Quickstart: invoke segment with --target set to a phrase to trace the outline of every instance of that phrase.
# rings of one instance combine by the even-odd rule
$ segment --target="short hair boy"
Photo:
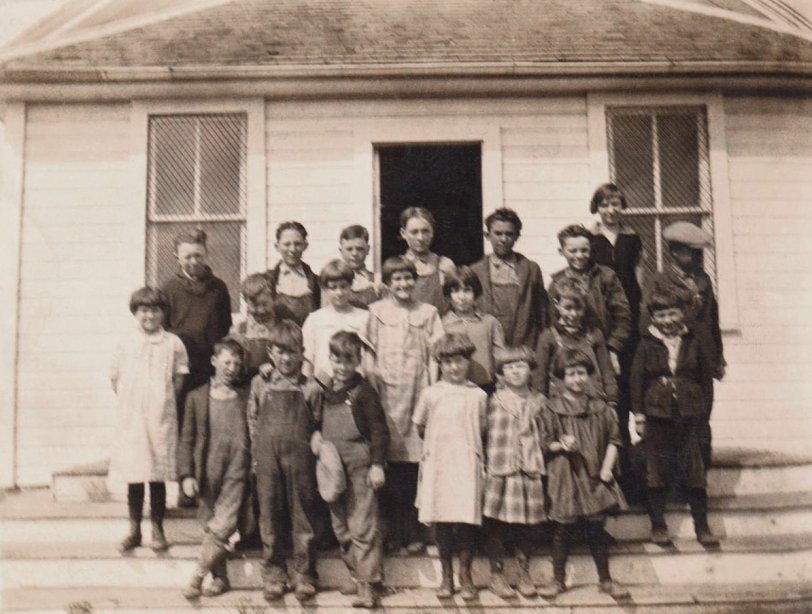
[[[284,593],[288,579],[286,555],[282,545],[289,520],[293,546],[293,584],[299,600],[311,597],[316,593],[315,544],[314,523],[320,511],[315,476],[315,459],[308,443],[321,418],[322,393],[319,384],[302,374],[302,330],[291,320],[281,320],[272,326],[268,340],[270,346],[268,354],[273,367],[267,379],[258,374],[252,381],[248,402],[247,417],[256,476],[260,515],[260,530],[263,546],[264,597],[269,601],[280,599]]]
[[[495,316],[502,326],[506,344],[535,347],[539,333],[547,324],[547,298],[541,270],[537,264],[514,250],[514,245],[521,235],[522,223],[516,212],[504,206],[492,212],[485,220],[485,236],[491,244],[492,252],[470,267],[479,278],[483,291],[478,303],[481,311]]]
[[[336,259],[330,261],[322,268],[319,277],[323,307],[309,314],[302,329],[304,347],[305,371],[324,385],[332,375],[329,347],[331,336],[339,330],[353,331],[359,334],[365,334],[369,312],[351,304],[352,284],[355,274],[351,267],[344,260]]]
[[[378,394],[358,371],[365,345],[357,333],[343,330],[333,333],[328,341],[332,375],[326,386],[320,431],[315,432],[311,442],[314,453],[319,454],[323,441],[329,442],[336,447],[347,475],[347,489],[336,501],[328,503],[334,532],[341,548],[342,556],[352,576],[357,582],[357,598],[352,602],[355,607],[374,608],[377,602],[376,587],[383,579],[383,548],[379,526],[377,492],[385,483],[384,467],[389,435],[386,419]]]
[[[563,279],[570,279],[580,284],[584,289],[587,299],[589,311],[595,319],[595,323],[605,337],[615,374],[619,374],[620,366],[618,357],[631,333],[631,310],[618,276],[612,269],[595,263],[591,258],[591,234],[583,225],[575,224],[566,227],[557,234],[560,246],[559,252],[567,263],[567,267],[553,274],[551,283],[548,291],[551,299],[550,312],[551,322],[556,320],[554,301],[558,298],[557,287]]]
[[[363,225],[354,224],[346,227],[341,231],[339,241],[339,251],[343,260],[351,267],[355,274],[352,284],[350,303],[356,307],[367,308],[369,304],[380,299],[381,291],[375,280],[374,274],[366,268],[365,262],[370,250],[368,230]]]
[[[705,340],[691,331],[685,324],[684,301],[677,293],[660,290],[649,296],[647,306],[652,320],[637,348],[630,377],[632,407],[640,434],[645,436],[646,482],[648,488],[652,541],[661,545],[669,542],[664,516],[664,509],[667,491],[675,478],[681,480],[687,492],[697,538],[704,545],[715,544],[717,540],[710,531],[707,520],[706,469],[698,436],[709,411],[712,386],[712,364]]]

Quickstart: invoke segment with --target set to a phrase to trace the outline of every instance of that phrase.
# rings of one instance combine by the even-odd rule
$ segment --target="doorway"
[[[405,244],[400,237],[399,216],[404,209],[413,206],[423,207],[431,211],[437,222],[432,251],[449,258],[458,265],[471,264],[483,257],[482,213],[481,146],[476,144],[411,145],[384,145],[376,147],[378,170],[379,262],[405,251]]]

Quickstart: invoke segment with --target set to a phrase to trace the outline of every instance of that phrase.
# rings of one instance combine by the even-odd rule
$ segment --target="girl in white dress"
[[[150,489],[150,515],[152,523],[152,547],[156,552],[168,550],[163,530],[163,521],[166,505],[166,482],[176,480],[176,455],[177,433],[176,398],[180,391],[185,373],[189,373],[187,352],[179,337],[164,330],[163,323],[168,305],[166,294],[156,288],[145,287],[133,292],[130,301],[130,310],[135,319],[135,326],[125,334],[116,347],[111,370],[111,383],[117,398],[117,432],[110,470],[110,478],[128,483],[129,534],[118,547],[123,554],[141,544],[141,524],[145,491],[144,483],[148,481]]]
[[[482,522],[483,470],[483,435],[486,428],[487,393],[467,379],[470,358],[477,348],[465,333],[451,333],[443,336],[433,347],[434,358],[440,365],[442,380],[422,391],[412,418],[423,440],[416,505],[420,523],[433,524],[442,566],[442,581],[436,595],[441,598],[450,598],[453,592],[452,559],[455,541],[459,551],[460,565],[459,583],[462,599],[475,599],[477,595],[471,576],[476,529]]]

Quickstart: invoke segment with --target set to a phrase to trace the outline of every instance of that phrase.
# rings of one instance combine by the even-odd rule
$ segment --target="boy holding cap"
[[[708,350],[713,377],[719,381],[724,377],[726,364],[723,354],[718,305],[710,277],[702,269],[703,250],[712,246],[712,235],[696,225],[686,221],[678,221],[664,228],[662,233],[671,257],[671,262],[663,271],[654,274],[645,294],[649,296],[664,291],[676,292],[685,303],[686,322]],[[702,453],[706,468],[710,467],[711,455],[711,436],[709,422],[709,411],[700,435]],[[641,315],[641,331],[646,332],[651,322],[644,309]],[[712,407],[712,387],[708,406]]]
[[[357,370],[361,361],[363,342],[354,331],[338,331],[329,339],[329,359],[332,369],[332,376],[325,391],[320,431],[316,431],[311,438],[311,447],[314,454],[320,455],[327,441],[336,447],[346,473],[346,490],[336,500],[328,502],[334,532],[340,544],[342,557],[354,581],[340,589],[343,594],[357,593],[353,607],[374,608],[377,604],[375,586],[382,582],[383,554],[382,540],[378,526],[378,505],[376,492],[385,484],[384,464],[389,437],[385,414],[377,393]]]

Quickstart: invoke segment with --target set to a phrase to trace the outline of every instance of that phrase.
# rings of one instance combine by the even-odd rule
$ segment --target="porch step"
[[[69,542],[89,542],[112,543],[127,531],[126,506],[116,502],[86,503],[53,501],[46,489],[39,489],[16,494],[0,504],[0,543],[10,541],[36,543]],[[775,535],[803,532],[812,528],[812,491],[781,494],[760,494],[735,497],[712,497],[709,502],[709,520],[712,530],[720,536]],[[646,540],[649,533],[648,516],[639,505],[609,519],[606,526],[608,532],[618,540]],[[195,510],[170,509],[165,524],[167,538],[174,544],[198,544],[202,538],[202,530],[195,518]],[[687,505],[671,504],[665,518],[674,537],[692,538],[695,532]],[[144,534],[148,535],[149,521],[145,520],[142,527]]]
[[[748,494],[780,493],[801,490],[812,491],[812,457],[765,450],[756,450],[744,448],[725,447],[714,450],[714,464],[708,474],[708,491],[711,496],[734,496]],[[51,490],[56,501],[125,501],[125,493],[120,486],[109,484],[107,480],[108,460],[69,468],[52,473]],[[173,483],[168,494],[168,501],[174,501],[178,488]]]
[[[555,608],[556,612],[571,612],[576,609],[605,612],[627,612],[636,607],[647,612],[701,612],[705,614],[737,614],[765,609],[776,613],[809,612],[812,607],[812,586],[805,583],[786,583],[779,586],[768,583],[754,583],[746,587],[722,584],[713,586],[687,584],[666,586],[630,585],[631,599],[618,602],[599,592],[594,585],[575,586],[553,601],[520,598],[507,602],[486,591],[481,591],[478,602],[465,603],[457,594],[453,599],[442,602],[435,597],[432,589],[406,589],[383,597],[378,613],[445,612],[476,611],[491,614],[536,614],[540,607]],[[192,612],[205,609],[233,612],[260,612],[283,611],[287,613],[350,612],[350,598],[333,591],[322,592],[303,608],[289,593],[277,608],[270,609],[257,591],[236,590],[216,598],[203,598],[193,605],[185,600],[178,589],[156,589],[148,591],[134,588],[117,588],[67,589],[13,589],[0,591],[5,612],[115,612],[124,610],[135,613],[176,612]]]
[[[623,542],[612,547],[612,574],[618,581],[630,584],[648,584],[788,582],[812,582],[812,532],[792,535],[726,538],[718,548],[704,548],[694,540],[675,540],[672,547],[664,548],[645,542]],[[122,557],[111,543],[37,543],[5,542],[3,548],[0,575],[4,589],[35,588],[71,588],[82,582],[91,587],[177,588],[185,585],[194,567],[199,547],[190,545],[173,546],[168,553],[156,555],[148,548],[138,548],[130,556]],[[440,564],[433,547],[426,556],[390,556],[385,561],[386,584],[396,588],[435,587],[440,581]],[[260,589],[262,584],[259,552],[236,554],[228,563],[229,574],[233,587],[243,589]],[[570,557],[568,579],[575,585],[597,583],[593,560],[584,547],[576,547]],[[346,579],[347,573],[337,552],[321,553],[318,562],[320,586],[335,589]],[[531,560],[531,573],[538,583],[548,582],[551,577],[550,554],[544,548]],[[478,557],[474,565],[474,580],[480,587],[487,584],[489,567],[486,558]],[[507,562],[505,571],[510,579],[513,574],[512,562]]]

